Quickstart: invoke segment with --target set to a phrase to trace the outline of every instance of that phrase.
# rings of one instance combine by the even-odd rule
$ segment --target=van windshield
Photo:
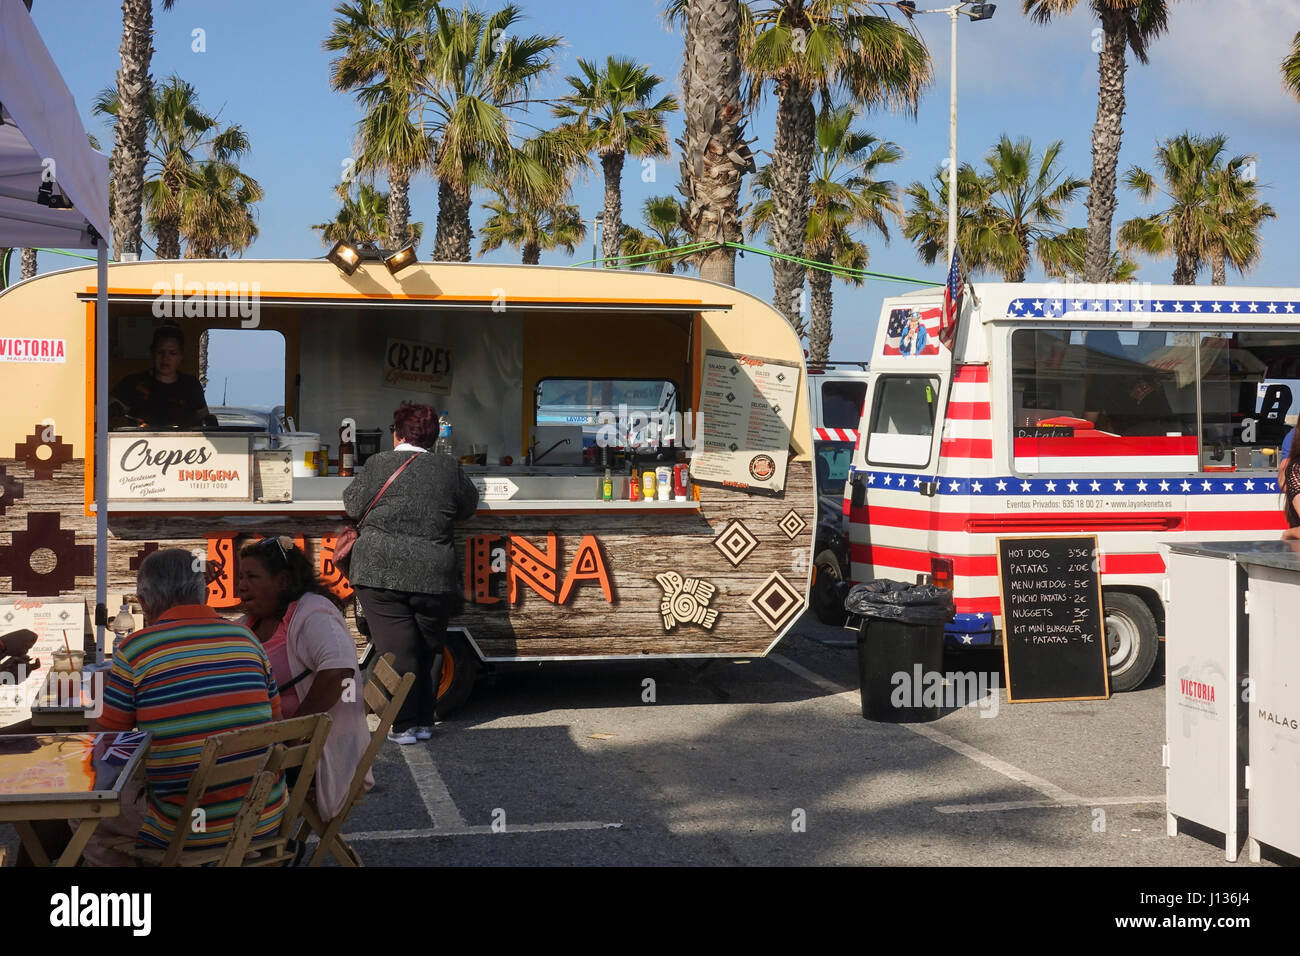
[[[929,463],[936,410],[938,379],[931,376],[891,376],[879,377],[876,385],[866,450],[866,460],[872,464],[922,467]]]

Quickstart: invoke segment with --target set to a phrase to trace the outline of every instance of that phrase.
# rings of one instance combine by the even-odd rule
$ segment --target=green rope
[[[607,257],[572,263],[571,267],[608,263],[625,263],[640,259],[652,259],[677,258],[719,248],[731,248],[744,252],[749,252],[798,264],[808,268],[821,270],[841,278],[867,278],[929,286],[940,286],[942,282],[857,269],[779,253],[772,250],[731,242],[700,241],[653,252],[627,256]]]
[[[51,249],[36,247],[32,247],[38,252],[43,252],[61,255],[69,257],[78,258],[90,261],[97,261],[96,257],[78,253],[69,252],[65,250],[55,249]]]

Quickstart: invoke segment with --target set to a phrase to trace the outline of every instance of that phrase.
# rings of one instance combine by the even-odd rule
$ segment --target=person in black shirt
[[[156,428],[174,427],[185,428],[199,428],[210,417],[202,387],[197,378],[179,371],[184,353],[184,338],[179,326],[165,325],[155,331],[150,348],[152,368],[124,377],[111,392],[110,412],[133,419],[134,423]]]

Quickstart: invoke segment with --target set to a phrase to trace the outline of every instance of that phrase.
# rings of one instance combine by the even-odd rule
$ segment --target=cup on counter
[[[474,464],[482,466],[487,466],[487,455],[488,449],[486,443],[475,443],[471,445],[471,455],[474,460]]]
[[[81,672],[84,665],[84,651],[78,650],[57,649],[52,652],[52,663],[51,668],[52,672],[65,673]]]

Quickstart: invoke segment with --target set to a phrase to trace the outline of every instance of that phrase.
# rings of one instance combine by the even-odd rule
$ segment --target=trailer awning
[[[367,307],[429,309],[446,309],[494,312],[531,311],[579,311],[692,314],[704,311],[729,311],[734,307],[729,303],[707,303],[697,300],[668,299],[558,298],[518,298],[483,296],[413,296],[351,295],[346,296],[281,293],[258,291],[256,295],[260,304],[268,306],[282,305],[324,308],[352,308]],[[178,297],[169,290],[164,295],[198,303],[205,299],[238,294],[245,297],[249,290],[236,288],[234,283],[213,283],[199,292],[196,282],[194,290]],[[108,302],[152,305],[159,297],[159,291],[109,289]],[[96,289],[88,288],[77,296],[82,300],[95,299]]]

